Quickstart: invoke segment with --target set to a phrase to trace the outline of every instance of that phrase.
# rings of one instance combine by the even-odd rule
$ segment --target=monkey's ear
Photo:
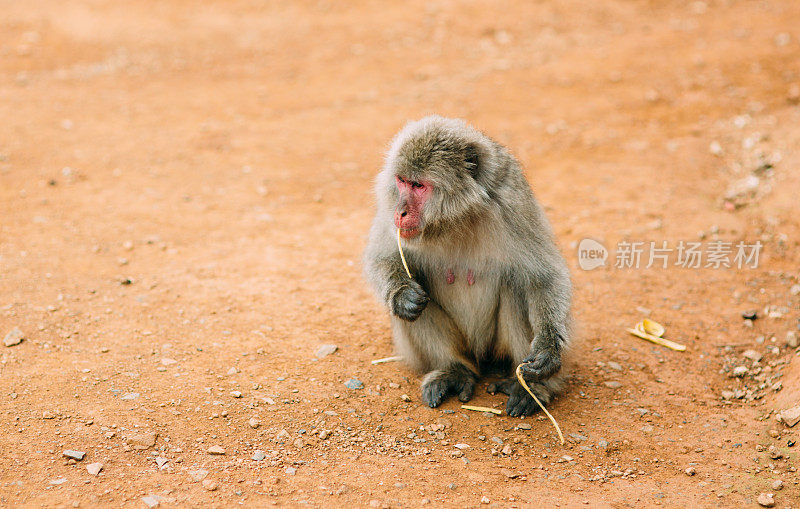
[[[477,147],[474,145],[468,145],[465,152],[465,167],[470,173],[473,177],[477,177],[480,167],[479,155]]]

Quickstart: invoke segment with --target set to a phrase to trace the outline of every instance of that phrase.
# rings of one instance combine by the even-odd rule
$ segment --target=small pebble
[[[199,482],[205,479],[207,476],[209,472],[207,470],[201,469],[197,469],[199,470],[190,470],[189,473],[190,478],[195,482]]]
[[[294,467],[293,467],[289,466],[291,467],[286,467],[284,470],[285,473],[289,475],[295,475],[297,471],[298,470]]]
[[[771,486],[773,490],[777,491],[782,489],[784,484],[782,480],[774,480]]]
[[[74,450],[64,450],[63,453],[64,456],[73,459],[77,461],[81,461],[84,457],[86,452]]]
[[[202,481],[202,485],[206,490],[210,491],[214,491],[217,490],[218,486],[216,482],[214,480],[210,479],[205,479]]]
[[[233,398],[242,398],[242,393],[239,391],[231,391],[231,393],[230,393]]]
[[[490,499],[486,496],[483,496],[481,499],[481,503],[485,505],[489,504],[490,503]]]
[[[772,493],[761,493],[757,499],[758,504],[763,507],[774,507],[775,503]]]
[[[743,377],[748,374],[749,371],[747,367],[743,366],[738,366],[732,371],[732,375],[735,377]]]
[[[688,476],[694,476],[696,473],[696,469],[693,467],[687,467],[684,472]]]
[[[614,389],[616,389],[622,386],[621,382],[615,381],[605,381],[604,384],[607,387]]]
[[[798,339],[798,335],[796,331],[788,331],[786,335],[786,343],[788,347],[793,348],[797,348],[800,344],[800,340]]]
[[[333,344],[324,344],[319,347],[315,353],[315,356],[319,359],[321,359],[336,352],[338,350],[338,346]]]
[[[355,390],[359,390],[364,388],[364,383],[359,380],[355,378],[350,379],[343,383],[347,388]]]
[[[208,447],[207,452],[212,455],[224,455],[226,454],[226,450],[222,447],[218,445],[213,445],[213,446]]]
[[[746,358],[751,360],[754,362],[758,362],[762,359],[763,355],[758,352],[754,350],[746,350],[742,355]]]
[[[153,495],[149,495],[141,498],[141,501],[149,508],[153,508],[159,506],[160,500],[159,502],[159,497]]]
[[[250,420],[249,418],[248,424],[251,428],[256,429],[260,426],[260,422],[259,420],[255,418],[251,418]]]
[[[19,328],[15,328],[5,335],[3,342],[6,347],[11,347],[19,344],[24,340],[24,335]]]
[[[264,452],[260,450],[256,450],[253,454],[252,459],[254,461],[260,461],[265,460],[266,456]]]
[[[96,463],[91,463],[86,466],[88,473],[94,476],[97,476],[103,468],[103,463],[95,462]]]
[[[747,310],[741,313],[741,315],[743,319],[750,320],[754,320],[758,319],[757,310]]]

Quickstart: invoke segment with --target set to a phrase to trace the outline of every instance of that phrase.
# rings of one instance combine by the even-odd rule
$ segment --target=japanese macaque
[[[394,343],[399,353],[413,369],[423,374],[422,401],[435,408],[450,394],[465,402],[471,398],[480,375],[498,371],[509,377],[489,386],[489,391],[509,394],[506,410],[510,416],[530,415],[539,408],[511,372],[522,362],[521,374],[542,403],[548,404],[561,386],[562,353],[570,341],[570,317],[571,285],[568,270],[555,242],[548,222],[515,158],[502,146],[461,120],[432,116],[407,124],[394,138],[376,182],[377,208],[364,258],[366,278],[390,311]],[[406,273],[398,248],[398,229],[412,278]]]

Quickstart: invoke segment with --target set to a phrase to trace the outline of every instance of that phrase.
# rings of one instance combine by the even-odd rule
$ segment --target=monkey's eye
[[[397,180],[402,183],[405,183],[405,181],[402,177],[398,176],[396,176]]]
[[[425,186],[421,183],[416,181],[412,181],[411,184],[412,188],[421,188]]]

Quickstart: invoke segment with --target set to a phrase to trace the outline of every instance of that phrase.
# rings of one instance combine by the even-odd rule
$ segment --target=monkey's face
[[[395,181],[398,192],[398,200],[394,215],[394,220],[395,226],[399,229],[401,237],[408,239],[414,238],[421,233],[423,226],[423,211],[425,204],[431,196],[434,187],[430,181],[422,180],[411,180],[396,174]]]

